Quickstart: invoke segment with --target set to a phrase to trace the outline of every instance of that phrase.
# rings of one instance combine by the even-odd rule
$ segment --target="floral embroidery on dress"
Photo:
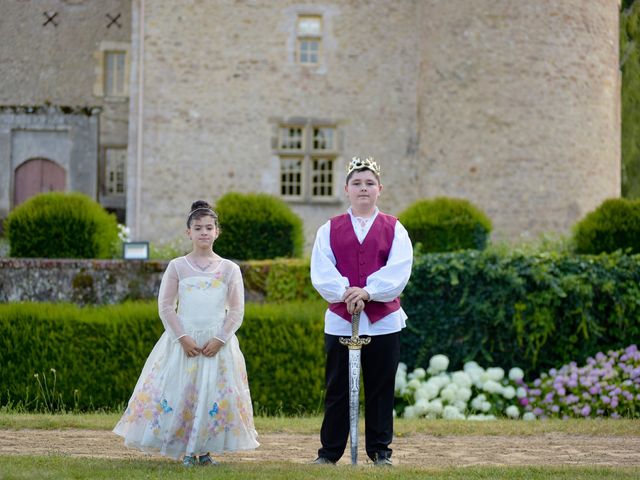
[[[218,271],[213,274],[213,278],[208,279],[204,280],[203,279],[195,280],[189,283],[186,283],[186,290],[190,292],[194,289],[203,291],[205,290],[218,288],[223,285],[223,277],[222,273]]]

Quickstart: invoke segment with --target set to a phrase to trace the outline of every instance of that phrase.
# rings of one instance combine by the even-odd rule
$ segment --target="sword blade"
[[[350,428],[350,440],[351,460],[352,466],[357,464],[358,441],[359,403],[360,381],[361,353],[360,349],[349,349],[349,406]]]

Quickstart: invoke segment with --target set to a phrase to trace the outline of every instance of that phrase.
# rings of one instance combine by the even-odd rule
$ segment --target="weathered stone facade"
[[[95,86],[104,83],[104,52],[108,50],[129,51],[131,35],[131,0],[7,0],[2,2],[0,26],[0,105],[3,109],[0,136],[0,220],[14,207],[14,172],[27,159],[11,148],[16,136],[26,137],[39,146],[37,155],[48,159],[65,168],[67,189],[85,193],[109,208],[125,210],[125,196],[110,196],[104,191],[105,147],[126,148],[128,140],[129,99],[127,90],[123,95],[109,96]],[[91,145],[78,137],[80,116],[89,111],[95,126]],[[72,116],[80,111],[78,118],[71,120]],[[55,154],[68,151],[72,152],[61,156]]]
[[[254,0],[245,2],[180,0],[165,2],[133,1],[132,109],[128,173],[127,218],[136,238],[160,241],[178,237],[190,202],[198,197],[214,201],[227,191],[279,193],[279,162],[272,149],[273,126],[293,117],[326,119],[338,126],[340,138],[335,201],[327,204],[291,203],[304,220],[308,244],[320,223],[346,207],[342,190],[344,163],[353,155],[372,155],[382,162],[384,190],[380,202],[382,208],[395,215],[417,199],[442,195],[467,198],[487,212],[494,222],[495,238],[512,240],[551,231],[566,233],[575,222],[604,199],[620,195],[618,32],[618,0],[541,0],[478,0],[322,1]],[[322,57],[317,67],[300,66],[295,60],[296,18],[308,14],[322,16]]]

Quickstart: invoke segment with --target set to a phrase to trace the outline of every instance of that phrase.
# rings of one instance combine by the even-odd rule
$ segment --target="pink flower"
[[[591,409],[590,405],[585,405],[581,410],[581,412],[582,416],[587,417],[591,413]]]

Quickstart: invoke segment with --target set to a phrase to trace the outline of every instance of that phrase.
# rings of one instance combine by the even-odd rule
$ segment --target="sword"
[[[371,342],[371,337],[363,338],[359,338],[359,325],[360,313],[352,314],[352,336],[349,338],[341,337],[339,340],[341,344],[347,346],[349,350],[349,412],[350,434],[351,465],[357,465],[358,436],[359,406],[360,377],[361,357],[361,347]]]

